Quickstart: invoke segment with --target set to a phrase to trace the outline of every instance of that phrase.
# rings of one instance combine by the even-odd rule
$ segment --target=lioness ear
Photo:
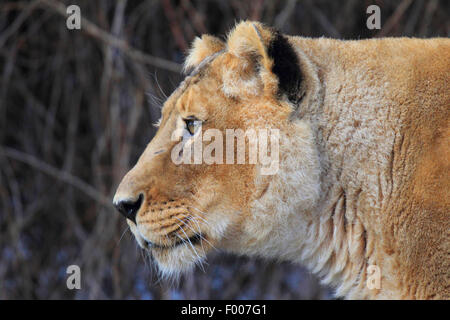
[[[240,22],[230,34],[227,41],[228,51],[243,59],[256,61],[260,75],[264,85],[264,92],[271,94],[284,94],[293,102],[298,102],[302,77],[300,66],[299,59],[288,39],[277,31],[269,28],[258,22]]]
[[[236,25],[234,29],[229,33],[227,41],[227,48],[229,52],[238,57],[246,59],[258,59],[261,64],[270,71],[273,62],[269,57],[267,53],[267,48],[273,37],[273,31],[264,27],[261,23],[255,22],[248,22],[244,21]]]
[[[188,55],[185,61],[184,70],[187,71],[194,68],[199,65],[201,61],[207,57],[224,49],[225,45],[223,41],[216,37],[209,35],[205,34],[200,37],[202,38],[196,37],[194,40]]]

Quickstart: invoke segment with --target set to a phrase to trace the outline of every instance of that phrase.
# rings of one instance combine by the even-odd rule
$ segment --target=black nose
[[[114,205],[119,212],[125,217],[130,220],[136,223],[136,216],[142,203],[143,197],[141,193],[136,201],[129,201],[131,200],[125,201],[121,201],[115,204]]]

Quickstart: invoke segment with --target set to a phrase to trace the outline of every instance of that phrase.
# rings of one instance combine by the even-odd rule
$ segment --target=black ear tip
[[[300,87],[302,80],[302,75],[298,56],[289,42],[287,38],[277,31],[274,31],[275,36],[268,48],[268,54],[274,61],[272,72],[279,78],[279,88],[281,94],[286,93],[290,101],[297,103],[300,92]]]

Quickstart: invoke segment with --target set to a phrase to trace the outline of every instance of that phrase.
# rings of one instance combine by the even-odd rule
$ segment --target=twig
[[[137,61],[176,73],[180,73],[182,69],[180,64],[161,58],[149,55],[139,50],[132,47],[125,41],[116,37],[101,29],[96,25],[87,19],[83,17],[81,19],[82,30],[91,36],[123,51],[124,54]],[[61,3],[51,0],[40,0],[46,5],[65,17],[67,16],[66,7]]]
[[[28,165],[57,179],[62,181],[76,188],[83,193],[99,203],[107,207],[112,207],[111,200],[105,196],[93,187],[79,178],[70,174],[66,171],[63,171],[49,165],[33,156],[18,150],[8,147],[0,146],[0,153],[12,159],[19,161]]]
[[[294,11],[296,4],[297,0],[288,0],[286,4],[283,9],[276,17],[274,21],[274,24],[277,29],[282,29],[288,20],[288,19],[292,14]]]
[[[16,32],[21,26],[25,21],[26,19],[33,11],[37,6],[39,4],[39,0],[35,0],[26,7],[18,16],[8,29],[4,31],[1,35],[0,40],[0,49],[4,45],[10,36],[16,33]]]
[[[427,4],[422,22],[422,24],[419,33],[420,36],[426,36],[428,32],[429,26],[430,23],[434,14],[434,13],[438,7],[438,1],[436,0],[432,0],[427,3]]]
[[[403,0],[399,5],[395,11],[389,18],[384,25],[384,27],[380,30],[376,36],[377,37],[383,37],[389,34],[394,27],[395,26],[399,23],[399,21],[412,2],[412,0]]]
[[[183,33],[179,24],[177,20],[176,14],[173,7],[172,6],[170,0],[163,0],[162,3],[164,10],[165,13],[169,22],[170,28],[177,44],[180,49],[184,52],[188,49],[188,45],[184,37]]]
[[[329,20],[325,14],[318,8],[313,5],[313,4],[308,2],[308,5],[311,9],[313,14],[321,26],[331,37],[336,38],[341,38],[341,34],[339,32],[333,25]]]

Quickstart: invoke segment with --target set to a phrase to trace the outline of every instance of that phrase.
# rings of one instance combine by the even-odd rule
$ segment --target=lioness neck
[[[411,214],[428,213],[430,217],[423,223],[443,230],[440,241],[449,243],[445,236],[445,223],[448,212],[445,202],[446,195],[438,196],[441,192],[437,187],[434,192],[437,201],[423,207],[426,190],[417,198],[408,198],[403,192],[400,181],[405,191],[409,185],[418,190],[428,178],[423,177],[415,184],[416,179],[413,175],[420,157],[428,158],[427,151],[406,154],[401,150],[404,138],[409,140],[411,150],[421,150],[423,145],[429,145],[430,153],[436,148],[444,152],[445,139],[439,132],[448,128],[448,93],[434,94],[433,88],[446,87],[441,76],[442,70],[448,70],[448,59],[442,58],[433,63],[427,63],[446,51],[441,47],[449,47],[449,40],[390,39],[361,41],[341,41],[326,39],[314,39],[292,38],[293,43],[299,46],[316,67],[324,100],[309,110],[312,127],[319,146],[322,170],[321,185],[323,196],[314,210],[317,219],[311,219],[309,232],[299,259],[322,278],[323,282],[336,288],[336,295],[348,298],[426,298],[436,294],[435,288],[425,286],[425,282],[432,282],[439,287],[439,279],[424,269],[421,281],[415,271],[428,263],[430,268],[445,269],[445,263],[439,261],[438,254],[432,262],[422,263],[422,257],[412,248],[413,244],[424,245],[432,240],[427,238],[430,233],[425,232],[423,238],[417,238],[410,228],[403,228],[405,216],[402,212],[406,206],[417,206]],[[370,283],[373,270],[381,272],[379,285]],[[432,181],[434,185],[446,185],[445,177],[440,175],[441,179]],[[399,230],[397,237],[405,239],[404,243],[397,242],[394,230]],[[427,83],[419,93],[415,92],[420,83]],[[411,132],[418,132],[415,138]]]
[[[448,203],[444,187],[449,179],[433,168],[430,182],[435,194],[440,193],[439,202],[432,202],[433,197],[422,185],[429,178],[424,174],[434,167],[426,161],[427,152],[445,153],[448,139],[433,128],[433,123],[443,131],[448,130],[448,93],[436,94],[433,88],[446,88],[446,80],[441,75],[443,70],[448,70],[448,59],[437,59],[435,64],[426,63],[433,57],[450,51],[441,49],[449,46],[448,40],[391,39],[360,41],[342,41],[326,39],[309,39],[293,37],[289,39],[299,55],[307,93],[294,112],[292,120],[283,130],[280,152],[283,156],[278,174],[258,183],[264,194],[252,202],[250,220],[239,237],[238,253],[270,257],[302,263],[321,278],[322,282],[333,287],[337,296],[348,298],[424,298],[446,296],[442,284],[443,276],[448,270],[448,261],[442,255],[445,250],[433,250],[431,261],[416,247],[429,248],[431,243],[448,243]],[[445,166],[445,156],[435,156],[440,159],[438,165]],[[423,87],[421,92],[415,92],[417,84]],[[405,139],[411,152],[405,151]],[[430,147],[425,150],[423,138]],[[416,168],[422,175],[415,177]],[[418,189],[422,193],[412,196]]]

